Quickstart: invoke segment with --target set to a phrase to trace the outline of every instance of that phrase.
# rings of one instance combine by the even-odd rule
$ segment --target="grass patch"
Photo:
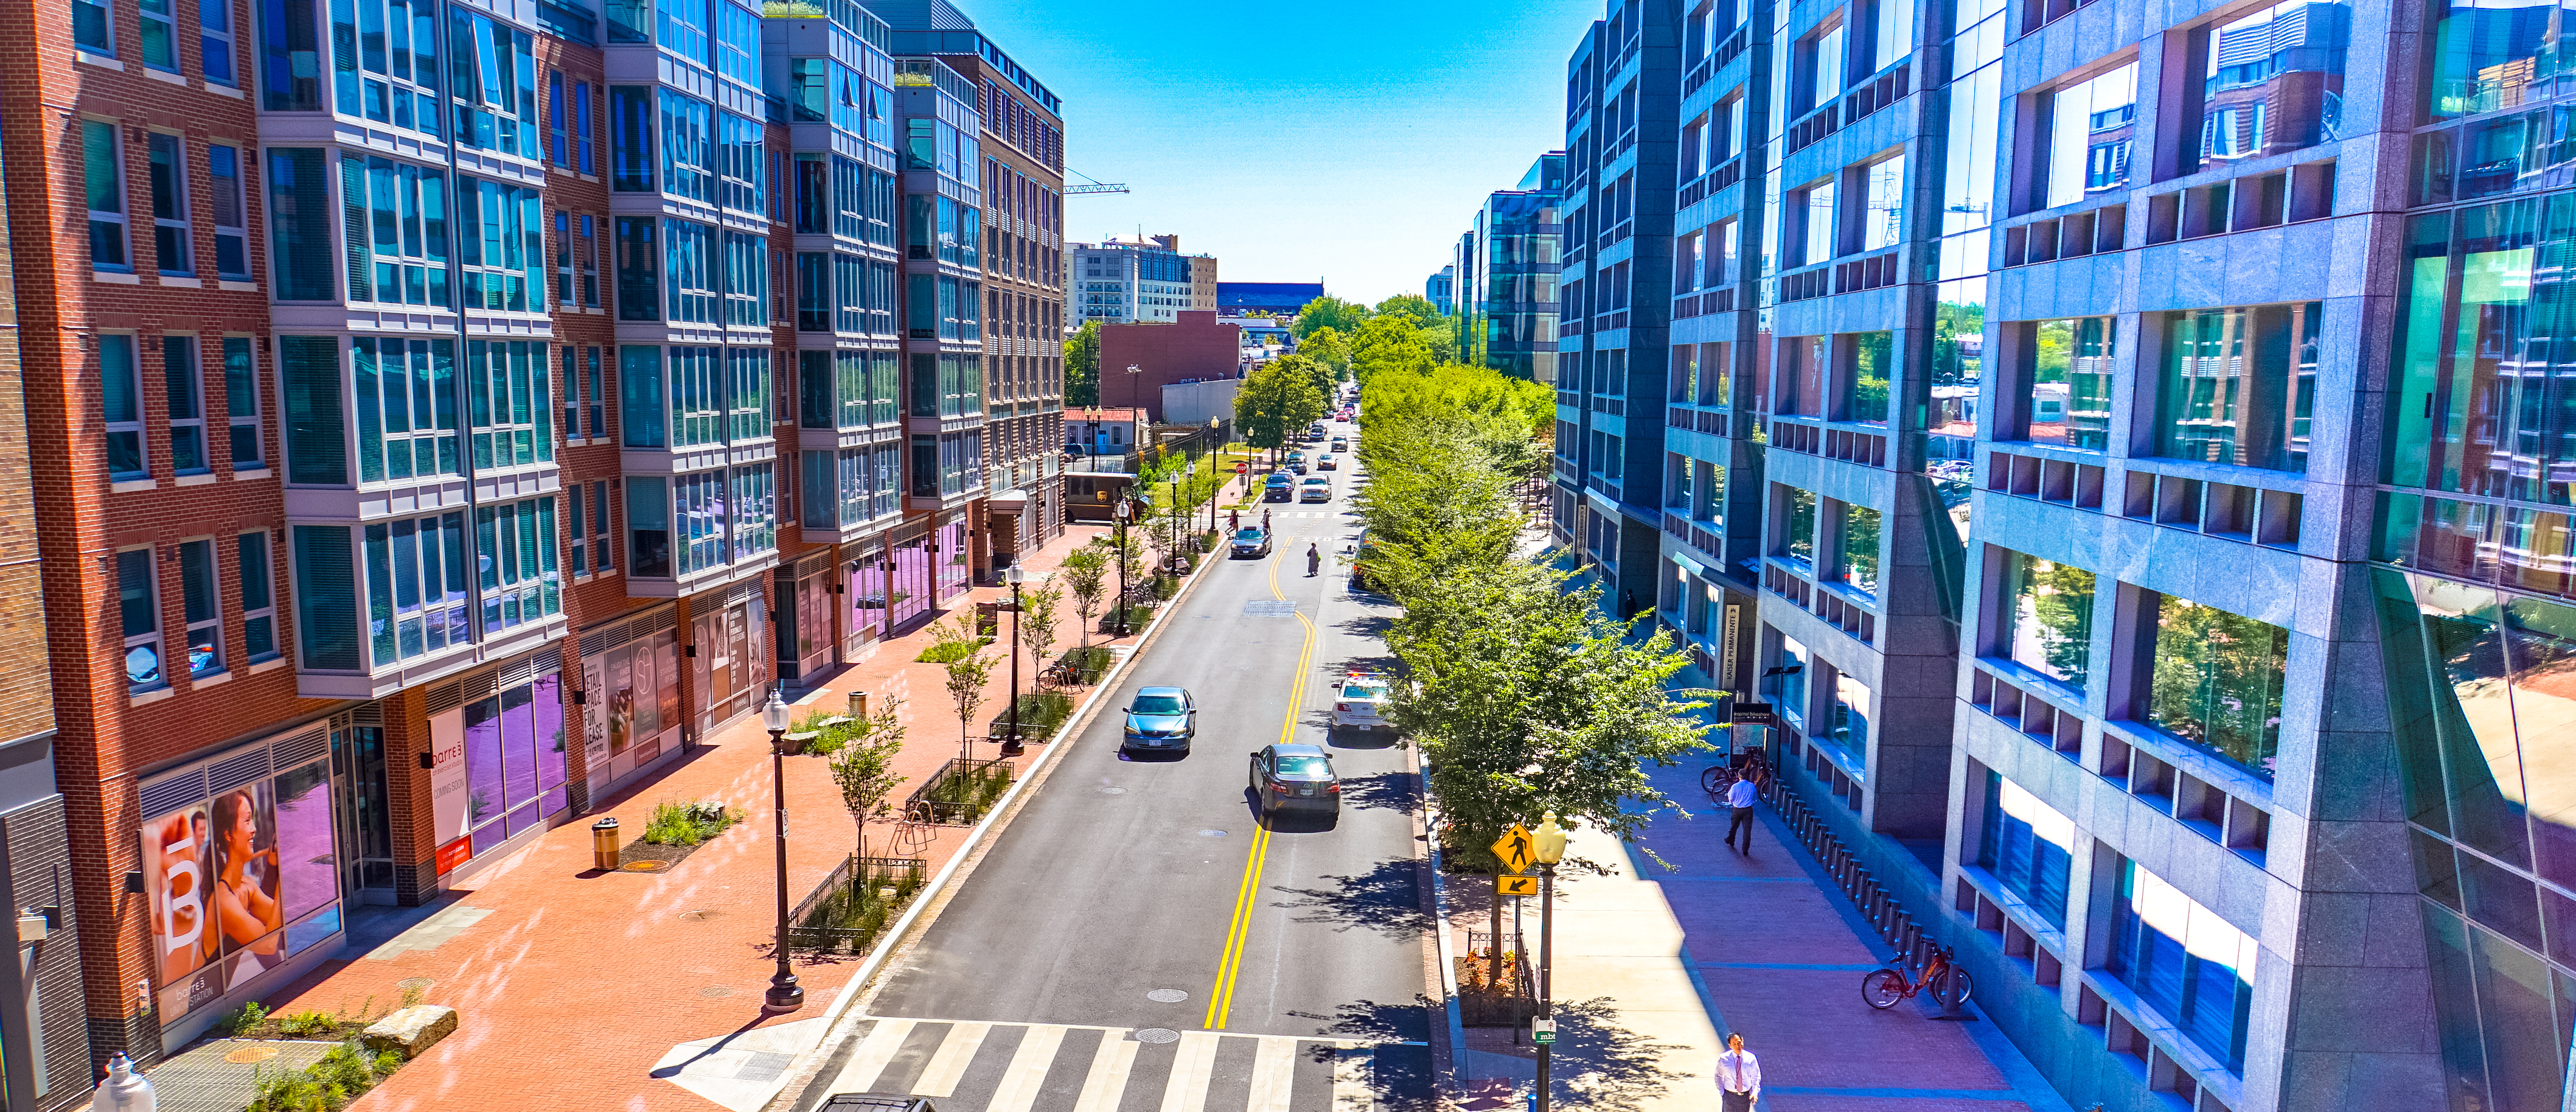
[[[989,765],[962,772],[952,771],[942,777],[925,792],[922,798],[930,802],[966,806],[978,817],[1011,786],[1012,774],[1008,765]]]
[[[262,1071],[256,1075],[254,1096],[245,1112],[339,1112],[402,1066],[401,1056],[393,1052],[370,1053],[353,1040],[332,1048],[314,1065],[298,1070]]]
[[[643,840],[654,845],[681,847],[694,847],[712,838],[743,818],[742,813],[720,802],[696,800],[666,800],[656,804],[646,827]]]
[[[1071,716],[1076,705],[1071,695],[1058,691],[1023,692],[1018,701],[1018,718],[1023,739],[1036,740],[1050,738]],[[993,719],[991,732],[997,735],[1007,732],[1011,720],[1011,708],[1005,707],[1003,713]]]

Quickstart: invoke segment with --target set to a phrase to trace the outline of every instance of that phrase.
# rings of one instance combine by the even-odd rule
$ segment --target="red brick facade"
[[[1145,408],[1156,422],[1163,420],[1160,387],[1173,383],[1236,377],[1241,355],[1241,327],[1218,323],[1215,311],[1181,311],[1175,324],[1105,324],[1100,330],[1101,399],[1106,405]],[[1125,372],[1131,365],[1140,369],[1136,374]]]

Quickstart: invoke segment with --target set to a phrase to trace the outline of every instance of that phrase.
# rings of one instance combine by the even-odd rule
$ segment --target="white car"
[[[1335,728],[1394,729],[1381,713],[1389,695],[1389,681],[1383,674],[1355,672],[1347,675],[1334,701],[1332,723]]]

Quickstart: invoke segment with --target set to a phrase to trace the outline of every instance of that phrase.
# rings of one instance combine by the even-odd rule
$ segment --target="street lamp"
[[[1128,555],[1126,545],[1126,530],[1132,515],[1132,500],[1122,498],[1114,505],[1113,516],[1116,528],[1116,560],[1118,565],[1120,590],[1115,606],[1117,610],[1117,636],[1126,636],[1130,632],[1128,614]]]
[[[1010,681],[1011,702],[1009,731],[1000,751],[1003,756],[1016,756],[1023,752],[1019,712],[1020,707],[1019,662],[1021,645],[1022,597],[1021,591],[1026,577],[1025,569],[1016,563],[1005,570],[1004,576],[1011,589],[1013,606]]]
[[[1554,868],[1562,859],[1568,834],[1551,811],[1533,832],[1532,852],[1542,874],[1542,908],[1540,949],[1538,1019],[1550,1020],[1552,950],[1552,901]],[[1537,1042],[1535,1112],[1548,1112],[1550,1104],[1550,1066],[1551,1041]]]
[[[791,712],[775,685],[761,711],[763,724],[771,738],[773,764],[773,792],[776,840],[776,937],[774,947],[777,967],[764,1000],[769,1010],[790,1011],[800,1008],[805,995],[791,966],[788,935],[789,913],[787,882],[787,849],[788,825],[783,776],[784,737],[791,723]]]
[[[1142,367],[1131,363],[1124,370],[1130,381],[1131,407],[1141,409],[1141,402],[1139,392],[1141,388],[1137,376],[1141,375]]]

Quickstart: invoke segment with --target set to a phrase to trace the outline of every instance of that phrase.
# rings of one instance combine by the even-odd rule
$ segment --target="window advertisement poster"
[[[201,1008],[283,964],[292,955],[340,933],[338,878],[328,759],[298,739],[234,751],[153,779],[141,791],[148,817],[140,832],[160,1016],[164,1024]],[[272,750],[320,756],[270,774]]]
[[[461,706],[429,717],[433,757],[432,780],[434,838],[439,847],[438,872],[443,876],[457,857],[446,848],[467,838],[471,822],[471,789],[467,776],[464,712]]]

